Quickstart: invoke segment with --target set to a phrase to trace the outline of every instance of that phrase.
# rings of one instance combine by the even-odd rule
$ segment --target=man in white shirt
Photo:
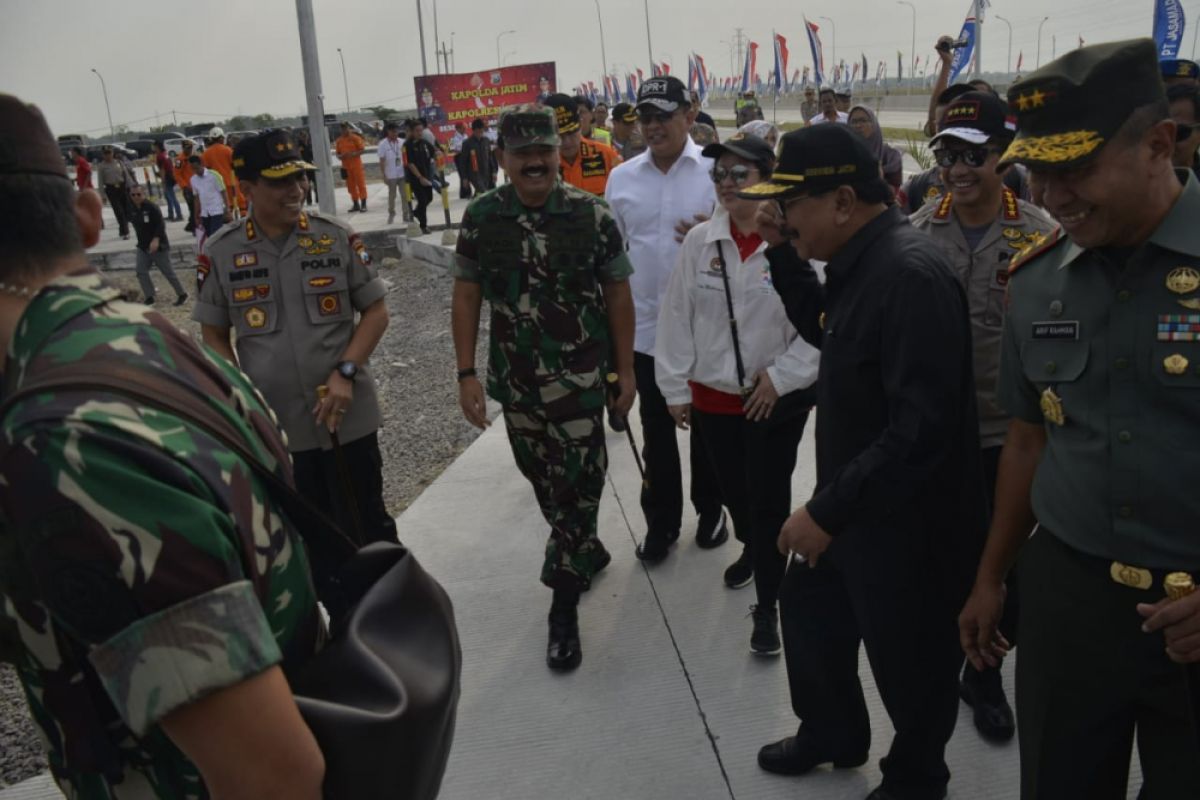
[[[198,215],[206,236],[210,236],[232,219],[226,203],[226,187],[221,175],[214,170],[208,169],[200,156],[194,155],[189,158],[189,164],[193,173],[190,185],[198,207]]]
[[[848,114],[837,109],[837,93],[831,88],[825,87],[820,90],[818,102],[820,113],[808,121],[809,126],[830,122],[848,124]]]
[[[630,282],[636,307],[635,364],[647,480],[640,500],[647,522],[647,535],[637,551],[638,558],[653,563],[663,560],[679,535],[682,522],[682,480],[675,425],[655,381],[654,348],[659,307],[687,228],[712,214],[716,199],[710,173],[712,164],[688,135],[695,116],[686,87],[673,75],[646,80],[639,89],[636,109],[649,150],[617,167],[610,176],[605,195],[624,238],[635,270]],[[693,440],[690,460],[692,477],[691,500],[701,520],[696,543],[705,548],[720,546],[729,537],[717,486],[697,441]]]
[[[377,147],[381,171],[388,189],[388,217],[387,224],[392,224],[395,218],[396,196],[398,192],[402,194],[405,177],[405,171],[402,154],[403,144],[399,137],[400,124],[396,122],[388,122],[385,127],[385,137],[378,142]]]

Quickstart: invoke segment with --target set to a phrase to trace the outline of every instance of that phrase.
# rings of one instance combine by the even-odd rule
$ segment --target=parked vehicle
[[[150,139],[137,139],[125,143],[126,149],[130,149],[137,153],[137,158],[146,158],[150,156],[153,150],[154,140]]]
[[[203,152],[204,148],[203,144],[197,140],[186,137],[168,138],[163,143],[164,147],[168,155],[173,157],[179,154],[182,150],[183,143],[186,141],[191,141],[193,145],[193,153],[198,154]]]

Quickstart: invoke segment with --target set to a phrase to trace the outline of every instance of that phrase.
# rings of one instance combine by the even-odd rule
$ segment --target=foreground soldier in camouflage
[[[632,353],[634,308],[626,277],[632,272],[616,225],[603,200],[558,180],[559,141],[552,109],[521,105],[502,114],[497,152],[511,183],[477,197],[466,210],[457,246],[452,317],[462,409],[468,421],[481,428],[488,426],[483,389],[473,368],[482,299],[492,306],[487,393],[503,405],[506,428],[517,465],[533,486],[543,514],[552,529],[541,574],[542,583],[554,590],[546,663],[554,670],[572,670],[582,661],[576,612],[579,596],[611,558],[597,536],[597,516],[607,465],[603,425],[606,371],[616,371],[620,391],[612,407],[621,417],[628,413],[635,395]]]
[[[108,392],[67,390],[17,401],[3,420],[0,467],[0,658],[13,661],[48,749],[53,777],[69,798],[319,798],[324,768],[322,756],[290,693],[284,670],[307,659],[323,637],[301,541],[246,464],[189,422]],[[100,200],[93,191],[73,192],[54,139],[38,111],[9,96],[0,97],[0,288],[0,344],[6,351],[2,400],[48,371],[85,360],[94,371],[129,367],[158,373],[206,395],[264,461],[289,474],[288,455],[271,411],[237,368],[205,354],[157,312],[120,301],[120,293],[89,268],[83,247],[95,245],[100,231]]]

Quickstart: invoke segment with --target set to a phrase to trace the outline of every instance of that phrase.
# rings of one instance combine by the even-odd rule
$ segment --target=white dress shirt
[[[719,244],[729,271],[729,290],[738,326],[738,340],[744,366],[746,386],[750,386],[755,373],[765,368],[779,395],[811,386],[817,378],[820,353],[800,336],[787,317],[784,306],[771,281],[765,242],[743,263],[730,231],[730,217],[720,206],[711,220],[688,231],[663,298],[654,353],[656,382],[668,405],[678,405],[692,402],[688,379],[728,394],[738,394],[739,388],[724,282],[718,267]]]
[[[384,176],[386,180],[394,180],[406,177],[402,157],[404,141],[398,137],[394,143],[386,137],[378,141],[377,150],[379,158],[383,165]]]
[[[809,121],[809,125],[814,125],[831,122],[825,116],[823,112],[813,117]],[[837,123],[848,124],[849,115],[845,112],[837,111]]]
[[[660,303],[681,246],[676,240],[675,227],[681,220],[693,221],[695,214],[712,215],[715,203],[715,193],[710,174],[712,160],[701,156],[702,148],[689,138],[681,155],[665,174],[656,167],[649,150],[616,167],[609,177],[605,195],[624,239],[634,271],[630,281],[636,312],[634,351],[653,356]]]
[[[220,175],[212,169],[205,168],[203,175],[194,174],[191,179],[191,188],[199,203],[199,216],[204,217],[223,215],[226,209],[226,188]]]

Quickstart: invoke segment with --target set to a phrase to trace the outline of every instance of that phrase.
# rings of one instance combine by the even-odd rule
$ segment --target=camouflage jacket
[[[0,469],[0,636],[16,634],[16,664],[34,720],[44,734],[55,779],[69,798],[205,798],[208,794],[196,769],[156,724],[172,710],[282,662],[285,669],[308,658],[324,639],[303,547],[248,466],[206,434],[168,413],[142,407],[117,395],[68,391],[22,400],[3,420],[4,448]],[[94,272],[86,271],[55,280],[33,300],[19,322],[4,368],[5,395],[42,370],[78,360],[132,363],[201,389],[265,462],[290,473],[287,452],[273,414],[243,373],[216,356],[207,356],[162,316],[143,306],[126,303]]]
[[[467,208],[460,231],[453,274],[457,279],[479,283],[492,309],[487,392],[502,405],[514,408],[540,407],[552,419],[601,407],[604,402],[604,376],[610,356],[610,334],[601,284],[624,280],[634,271],[624,251],[618,227],[603,199],[560,182],[541,209],[528,209],[520,201],[510,183],[477,197]]]

